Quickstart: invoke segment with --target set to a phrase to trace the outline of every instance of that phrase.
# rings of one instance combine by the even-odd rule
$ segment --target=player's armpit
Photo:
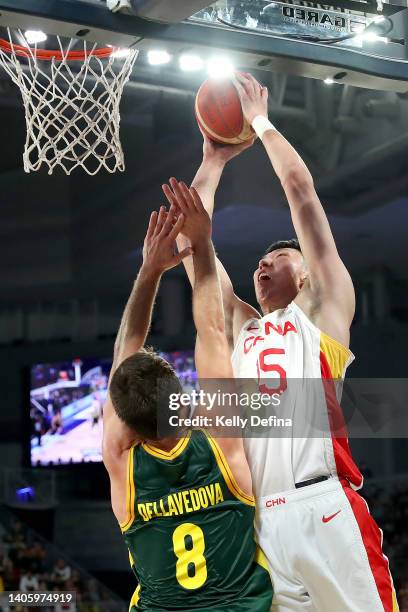
[[[355,293],[353,283],[350,274],[339,256],[333,256],[323,257],[317,269],[313,272],[312,276],[317,276],[315,284],[318,295],[323,307],[337,313],[346,327],[349,328],[353,319],[355,312]]]
[[[109,476],[111,493],[111,502],[113,511],[119,523],[122,524],[127,520],[129,511],[127,504],[128,479],[129,477],[128,471],[129,449],[119,451],[113,446],[108,444],[103,450],[103,461]]]
[[[340,280],[337,285],[330,290],[330,286],[325,289],[314,287],[314,291],[302,289],[294,301],[303,311],[314,324],[320,330],[344,346],[349,348],[350,336],[350,326],[354,316],[355,306],[354,292],[351,279],[345,270],[346,277],[344,281],[347,284],[347,275],[352,288],[348,290],[343,288],[343,284]]]

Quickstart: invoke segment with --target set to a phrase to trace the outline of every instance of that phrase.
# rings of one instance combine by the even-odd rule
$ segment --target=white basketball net
[[[59,47],[58,54],[50,59],[44,59],[37,47],[30,48],[21,30],[15,32],[14,37],[23,42],[24,51],[21,53],[21,43],[13,42],[11,30],[7,29],[10,45],[9,52],[0,47],[0,63],[21,90],[25,111],[27,134],[23,157],[25,172],[39,171],[43,164],[51,175],[58,166],[68,175],[77,168],[81,168],[91,175],[95,175],[102,167],[111,173],[125,170],[124,156],[120,140],[120,103],[124,86],[128,80],[138,54],[138,50],[129,50],[125,57],[117,57],[115,51],[108,57],[97,57],[97,44],[81,41],[81,60],[72,60],[72,46],[76,42],[73,38],[64,47],[61,38],[57,37]]]

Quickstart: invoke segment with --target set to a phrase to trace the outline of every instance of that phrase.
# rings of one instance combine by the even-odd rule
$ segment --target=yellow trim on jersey
[[[392,584],[392,606],[393,604],[392,612],[399,612],[400,609],[397,601],[395,589],[393,583]]]
[[[132,596],[129,606],[129,612],[131,612],[131,610],[132,606],[133,606],[137,607],[138,601],[139,603],[140,593],[140,586],[139,584]]]
[[[166,460],[172,460],[179,456],[185,449],[190,439],[191,433],[190,431],[187,436],[180,439],[176,446],[170,451],[166,451],[144,443],[142,445],[143,449],[148,453],[154,457]]]
[[[320,333],[320,349],[324,354],[329,365],[332,376],[335,379],[343,378],[346,365],[351,355],[351,351],[334,339],[322,332]]]
[[[238,499],[247,505],[255,506],[255,498],[243,492],[238,485],[234,477],[223,452],[215,440],[208,432],[204,432],[213,451],[219,468],[231,493]]]
[[[263,568],[267,571],[269,572],[269,570],[266,557],[259,545],[257,543],[256,548],[256,550],[254,559],[256,563],[257,563]]]
[[[140,584],[139,584],[133,594],[129,604],[128,612],[131,612],[131,608],[134,606],[137,607],[138,602],[140,598]],[[129,549],[128,548],[129,559],[130,565],[132,569],[132,571],[135,564],[135,563],[131,553]]]
[[[127,516],[126,520],[120,523],[120,527],[123,533],[130,527],[134,520],[135,515],[134,511],[135,501],[135,488],[133,475],[134,465],[134,451],[136,444],[129,449],[128,454],[127,470],[126,487],[126,504]]]

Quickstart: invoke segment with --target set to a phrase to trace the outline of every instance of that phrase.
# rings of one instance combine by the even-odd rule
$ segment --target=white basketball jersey
[[[319,330],[293,301],[287,308],[278,310],[259,319],[250,319],[243,325],[232,355],[232,364],[236,378],[257,380],[260,392],[272,393],[279,387],[281,403],[274,411],[277,416],[292,420],[294,427],[281,436],[279,430],[263,437],[245,437],[245,448],[252,475],[255,495],[259,497],[293,489],[297,483],[321,476],[336,476],[347,479],[354,488],[362,487],[362,477],[352,458],[346,435],[338,437],[339,425],[343,418],[332,379],[343,380],[347,366],[355,359],[349,350]],[[323,427],[316,429],[316,423],[320,423]],[[337,435],[333,434],[334,423]]]

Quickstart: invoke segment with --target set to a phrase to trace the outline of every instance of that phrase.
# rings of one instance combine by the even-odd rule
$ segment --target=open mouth
[[[258,277],[258,280],[261,281],[266,281],[270,280],[270,276],[266,273],[265,272],[261,272]]]

